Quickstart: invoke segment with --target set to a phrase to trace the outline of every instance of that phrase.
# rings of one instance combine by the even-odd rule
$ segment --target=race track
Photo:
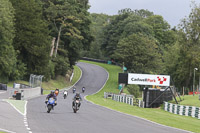
[[[178,133],[182,133],[186,131],[177,129],[164,126],[157,124],[138,118],[114,111],[91,103],[85,100],[81,102],[82,104],[80,110],[75,114],[72,109],[71,105],[72,103],[72,99],[74,95],[70,89],[67,99],[64,99],[61,92],[58,96],[58,104],[50,114],[46,113],[47,109],[44,102],[45,100],[45,96],[43,96],[29,100],[28,103],[27,115],[28,123],[29,127],[33,133],[173,133],[171,132]],[[78,63],[77,65],[81,68],[82,72],[82,77],[79,82],[75,85],[79,92],[84,85],[86,90],[82,97],[86,95],[95,93],[103,86],[106,81],[108,76],[106,71],[102,68],[98,66],[85,63]]]

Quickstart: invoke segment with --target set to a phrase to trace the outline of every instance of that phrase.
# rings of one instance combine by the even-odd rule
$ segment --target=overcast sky
[[[150,11],[154,12],[154,14],[161,15],[172,27],[175,26],[176,26],[181,22],[179,21],[187,16],[188,16],[191,11],[190,5],[192,0],[94,0],[89,0],[89,2],[91,6],[89,10],[89,12],[94,13],[102,13],[110,15],[114,15],[118,13],[118,9],[119,10],[126,8],[129,8],[133,10],[138,9],[147,9]],[[200,0],[193,0],[194,1],[199,4],[200,2]]]

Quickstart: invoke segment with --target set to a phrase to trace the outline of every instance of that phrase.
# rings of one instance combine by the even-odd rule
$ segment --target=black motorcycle
[[[79,109],[80,105],[80,100],[78,99],[76,100],[74,100],[72,104],[72,107],[75,114]]]
[[[74,87],[72,91],[73,91],[74,94],[76,91],[76,89]]]
[[[82,93],[86,92],[85,91],[85,88],[82,88]]]
[[[65,100],[67,96],[67,95],[65,93],[63,96]]]

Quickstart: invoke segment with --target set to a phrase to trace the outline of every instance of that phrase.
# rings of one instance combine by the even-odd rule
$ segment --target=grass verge
[[[185,97],[181,96],[181,101],[179,97],[176,97],[177,100],[180,105],[194,106],[199,107],[200,107],[200,104],[199,95],[193,95],[195,96],[191,95],[187,95],[183,96]],[[173,100],[172,103],[175,103],[175,100]]]
[[[74,75],[71,82],[70,82],[65,79],[66,78],[62,76],[58,76],[55,80],[51,80],[47,82],[43,82],[42,84],[42,88],[45,90],[43,90],[43,94],[49,94],[51,90],[55,90],[57,88],[61,89],[69,87],[75,84],[79,79],[81,75],[81,71],[79,67],[75,66],[74,67]],[[16,81],[14,81],[10,82],[7,84],[9,87],[13,87],[13,83],[16,82],[14,83],[19,83],[29,85],[29,82],[20,80]]]
[[[44,94],[49,94],[51,90],[56,90],[54,89],[59,88],[64,89],[73,85],[78,81],[81,75],[81,71],[79,67],[75,66],[74,67],[74,74],[71,82],[65,80],[65,78],[60,76],[56,78],[58,79],[54,80],[50,80],[49,82],[45,82],[42,84],[42,88],[44,88],[43,93]]]
[[[81,75],[81,71],[79,67],[75,66],[74,69],[74,75],[72,79],[72,82],[70,83],[66,81],[64,77],[59,76],[58,78],[57,76],[57,80],[51,80],[48,82],[43,82],[42,87],[44,88],[43,93],[44,94],[49,94],[50,92],[50,90],[55,90],[55,88],[65,88],[70,86],[76,83],[79,79]],[[24,110],[25,110],[24,106],[26,101],[20,100],[15,100],[5,99],[5,101],[6,101],[14,106],[17,110],[23,114],[25,113]],[[28,82],[24,81],[16,81],[16,83],[20,83],[29,85],[28,84]],[[9,82],[8,86],[12,87],[14,82]]]
[[[96,104],[115,110],[128,114],[135,116],[136,116],[147,119],[148,120],[156,122],[164,125],[182,129],[194,132],[200,132],[200,128],[199,124],[200,120],[190,117],[177,115],[167,112],[160,108],[141,108],[133,106],[128,105],[124,103],[120,103],[112,100],[110,99],[105,99],[103,98],[104,92],[110,92],[117,93],[119,92],[117,88],[118,86],[118,73],[123,71],[121,69],[121,68],[117,66],[99,63],[87,61],[80,61],[82,62],[99,65],[107,70],[109,74],[109,78],[106,84],[102,90],[98,93],[93,95],[87,96],[87,100],[94,102]]]
[[[15,107],[20,113],[21,111],[21,114],[25,114],[25,105],[26,101],[22,100],[17,100],[5,99],[5,101],[9,103]]]

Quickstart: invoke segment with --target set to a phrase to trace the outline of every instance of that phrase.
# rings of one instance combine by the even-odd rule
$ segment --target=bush
[[[55,65],[54,69],[55,75],[55,77],[59,75],[65,76],[68,70],[70,70],[70,68],[69,61],[67,57],[57,56],[57,57],[53,59],[55,60],[53,60]]]
[[[141,96],[141,92],[139,86],[137,85],[129,85],[128,84],[127,89],[132,96],[133,94],[135,98],[137,98]]]

